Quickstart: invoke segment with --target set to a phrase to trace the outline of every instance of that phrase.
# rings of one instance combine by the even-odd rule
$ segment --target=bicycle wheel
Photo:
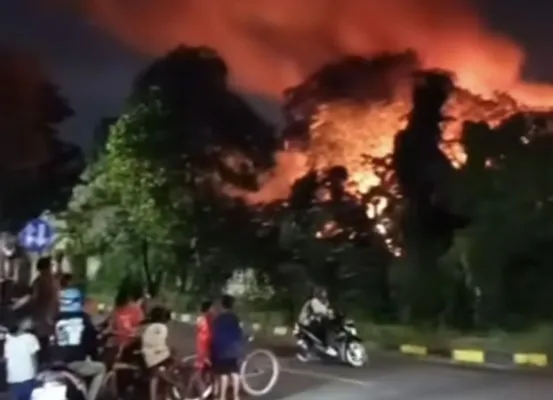
[[[117,381],[115,371],[111,370],[107,372],[107,373],[103,381],[102,386],[98,395],[98,399],[105,400],[114,400],[118,399]]]
[[[179,364],[180,368],[189,371],[182,374],[187,382],[186,389],[184,395],[183,400],[204,400],[208,398],[212,395],[214,390],[213,377],[211,372],[207,370],[205,371],[199,371],[194,364],[196,360],[196,355],[194,354],[180,359]]]
[[[210,398],[213,394],[213,390],[214,388],[212,376],[209,372],[195,371],[190,377],[184,393],[183,400],[204,400]]]
[[[258,349],[249,353],[242,362],[240,369],[240,378],[242,389],[249,395],[255,397],[266,395],[273,389],[277,382],[280,374],[280,364],[276,356],[271,351],[263,349]]]

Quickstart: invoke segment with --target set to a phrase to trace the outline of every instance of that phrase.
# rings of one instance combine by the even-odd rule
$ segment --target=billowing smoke
[[[521,101],[537,105],[553,105],[553,91],[551,87],[521,82],[520,75],[524,60],[524,51],[509,39],[488,29],[473,8],[464,0],[174,0],[54,0],[80,7],[80,11],[136,49],[154,55],[160,55],[179,44],[206,45],[215,48],[228,63],[236,83],[250,91],[280,95],[285,88],[296,85],[314,71],[330,61],[352,54],[369,55],[382,52],[399,52],[409,49],[416,51],[425,67],[451,70],[457,74],[458,84],[480,94],[487,94],[496,90],[508,92]]]
[[[436,68],[452,71],[456,76],[456,84],[472,92],[489,97],[486,101],[466,91],[457,91],[448,104],[448,113],[456,122],[445,127],[445,139],[455,141],[458,137],[463,120],[498,122],[519,108],[510,101],[493,96],[493,92],[506,92],[520,102],[535,106],[553,106],[553,87],[521,81],[524,52],[518,45],[502,35],[490,31],[467,1],[458,0],[123,0],[49,0],[77,7],[82,14],[136,50],[155,56],[161,55],[181,44],[213,47],[228,65],[234,85],[247,92],[257,93],[279,99],[285,90],[292,87],[284,103],[287,118],[286,137],[302,137],[304,145],[288,147],[276,155],[276,167],[260,176],[260,190],[254,193],[228,189],[229,193],[243,197],[253,204],[288,198],[293,181],[313,170],[321,171],[340,164],[348,169],[353,192],[365,192],[379,181],[365,161],[367,157],[382,157],[390,153],[396,133],[405,127],[405,118],[411,107],[409,81],[414,70]],[[452,160],[463,159],[462,149],[454,143],[447,151]],[[371,57],[382,53],[399,54],[372,62]],[[405,50],[413,50],[417,57],[409,54]]]

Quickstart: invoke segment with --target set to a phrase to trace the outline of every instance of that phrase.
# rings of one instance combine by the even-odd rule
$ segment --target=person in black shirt
[[[106,367],[102,362],[96,361],[97,355],[98,345],[97,341],[98,333],[89,316],[84,310],[83,306],[82,295],[73,301],[67,301],[60,302],[60,309],[55,322],[52,340],[52,357],[54,361],[66,363],[68,368],[80,376],[87,378],[92,378],[88,391],[87,400],[95,400],[100,389],[106,372]],[[71,283],[66,281],[65,293],[69,295],[72,291],[68,290]],[[77,293],[76,288],[73,292]]]

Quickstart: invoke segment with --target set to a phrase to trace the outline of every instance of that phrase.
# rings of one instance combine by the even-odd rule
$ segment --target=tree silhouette
[[[79,175],[84,165],[83,157],[80,148],[57,138],[57,126],[74,113],[55,85],[49,81],[37,62],[31,57],[8,48],[0,48],[0,84],[2,88],[0,95],[0,132],[2,143],[0,149],[0,216],[3,229],[17,230],[25,220],[39,214],[45,209],[57,209],[64,206]]]
[[[403,232],[405,255],[409,261],[413,282],[411,294],[412,318],[428,318],[437,314],[443,305],[436,281],[440,280],[438,265],[439,258],[451,246],[454,230],[465,226],[468,221],[451,213],[448,207],[448,189],[455,175],[454,169],[439,146],[442,136],[441,122],[446,118],[443,114],[444,105],[454,89],[453,81],[447,73],[440,71],[427,71],[419,74],[416,79],[413,91],[413,105],[406,128],[396,135],[393,156],[393,164],[397,181],[405,203],[401,224]]]

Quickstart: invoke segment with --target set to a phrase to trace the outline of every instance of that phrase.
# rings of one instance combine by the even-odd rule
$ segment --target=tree
[[[40,214],[46,209],[59,209],[63,208],[84,165],[82,153],[78,147],[57,138],[57,126],[74,113],[55,85],[49,81],[37,62],[31,57],[8,48],[0,48],[0,84],[2,88],[0,95],[0,131],[3,143],[0,147],[0,212],[3,229],[17,231],[26,220]]]
[[[412,320],[422,320],[433,321],[434,317],[440,313],[444,306],[441,271],[438,267],[439,258],[450,248],[454,231],[466,225],[468,221],[452,213],[449,201],[450,196],[448,186],[455,177],[455,170],[440,148],[442,137],[443,108],[454,88],[452,79],[448,74],[440,71],[428,71],[420,74],[413,90],[413,105],[406,128],[396,135],[393,156],[393,163],[395,174],[405,205],[401,221],[403,234],[404,256],[409,262],[411,270],[408,296],[411,306],[410,312]]]
[[[368,156],[375,149],[363,147],[371,144],[371,137],[377,134],[378,126],[364,126],[372,132],[352,131],[347,124],[347,115],[342,122],[343,129],[334,129],[333,118],[324,121],[329,128],[323,131],[317,117],[327,106],[343,105],[344,109],[359,109],[363,113],[387,105],[398,97],[398,87],[410,80],[412,73],[418,68],[418,60],[414,54],[408,52],[400,54],[384,54],[371,59],[348,57],[322,68],[300,85],[288,91],[284,108],[287,122],[283,135],[291,141],[304,143],[309,165],[314,169],[295,183],[289,203],[291,216],[288,225],[293,227],[287,239],[296,259],[302,260],[308,270],[303,274],[314,280],[333,288],[351,303],[362,303],[364,311],[370,309],[373,316],[389,318],[393,312],[389,267],[400,238],[398,224],[394,224],[401,206],[390,157],[375,159]],[[349,190],[350,176],[370,172],[371,167],[381,182],[367,193],[360,195]],[[367,208],[379,208],[379,213],[368,214]]]
[[[110,128],[104,155],[97,156],[92,169],[94,178],[88,177],[81,191],[94,193],[83,201],[87,207],[77,207],[81,220],[85,208],[96,209],[100,206],[92,201],[99,193],[93,186],[101,186],[102,208],[112,210],[109,222],[115,221],[129,243],[141,243],[134,251],[142,255],[144,270],[149,282],[158,281],[165,273],[179,278],[184,287],[218,291],[235,268],[251,265],[252,257],[247,245],[258,236],[255,210],[229,194],[237,189],[242,191],[257,190],[257,174],[273,165],[273,156],[277,146],[272,127],[259,118],[248,105],[226,85],[226,66],[219,57],[209,49],[181,47],[156,61],[138,76],[124,112]],[[80,195],[75,191],[75,202]],[[106,232],[113,231],[104,226]]]
[[[456,207],[471,218],[473,222],[466,228],[456,234],[455,244],[445,260],[450,267],[456,267],[466,286],[474,309],[473,322],[481,325],[514,324],[526,324],[553,317],[548,305],[551,300],[549,285],[551,254],[548,250],[553,240],[553,231],[551,227],[553,185],[550,178],[551,174],[550,154],[553,150],[553,138],[543,116],[530,114],[517,114],[494,129],[482,124],[470,124],[466,127],[463,142],[467,155],[467,161],[461,170],[455,193]]]

